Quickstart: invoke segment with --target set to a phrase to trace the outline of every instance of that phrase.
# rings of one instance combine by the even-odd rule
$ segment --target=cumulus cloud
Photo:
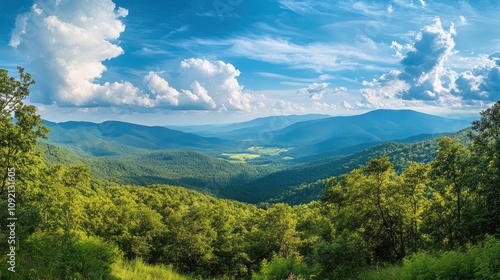
[[[455,43],[452,37],[452,32],[444,29],[439,18],[436,18],[433,25],[424,27],[418,34],[412,51],[409,51],[406,56],[400,61],[403,67],[403,71],[398,77],[410,85],[409,90],[401,92],[401,98],[410,100],[414,99],[425,100],[435,100],[439,98],[440,93],[446,93],[442,78],[448,74],[447,70],[444,66],[444,62],[453,54],[453,50]]]
[[[101,107],[130,106],[134,107],[179,109],[186,110],[236,110],[249,111],[262,106],[257,97],[243,92],[243,87],[236,81],[241,72],[231,64],[220,61],[212,62],[206,60],[193,58],[182,61],[177,71],[173,86],[157,72],[150,72],[143,78],[146,88],[142,90],[127,81],[122,81],[99,83],[98,81],[107,69],[103,62],[115,58],[125,52],[117,43],[120,35],[126,28],[120,19],[128,15],[127,9],[119,8],[110,0],[73,1],[69,0],[51,1],[37,0],[28,12],[18,15],[11,39],[10,44],[28,57],[29,61],[37,76],[39,90],[32,95],[31,101],[46,104],[55,104],[59,106],[92,107]]]
[[[500,99],[500,52],[496,52],[488,56],[483,56],[478,64],[472,70],[461,73],[455,81],[455,86],[452,90],[452,93],[463,98],[465,100],[480,100],[495,101]]]
[[[306,109],[304,107],[298,104],[290,102],[291,101],[278,100],[271,109],[275,110],[273,111],[286,112],[298,112],[303,111]]]
[[[105,106],[130,104],[147,105],[139,90],[127,82],[119,82],[99,84],[95,82],[107,70],[102,62],[116,57],[124,53],[123,49],[114,43],[126,28],[120,19],[128,14],[127,9],[117,8],[111,0],[101,0],[78,1],[62,0],[60,1],[37,1],[28,12],[19,15],[9,44],[27,56],[38,77],[37,81],[41,89],[38,93],[33,95],[33,101],[48,104],[54,103],[64,106]]]
[[[157,72],[151,72],[145,77],[144,81],[148,89],[153,94],[152,98],[155,102],[156,106],[174,109],[196,109],[203,110],[214,109],[231,110],[250,111],[263,106],[258,97],[244,92],[237,79],[240,73],[232,64],[221,61],[212,62],[207,60],[191,58],[182,61],[171,82],[173,86]]]
[[[435,18],[434,23],[423,28],[417,35],[413,44],[404,46],[396,42],[392,43],[391,48],[396,49],[396,56],[401,58],[400,63],[401,69],[391,71],[371,81],[364,81],[363,84],[366,88],[361,89],[362,101],[357,105],[367,107],[392,107],[418,103],[442,106],[460,106],[470,101],[494,101],[499,98],[500,80],[499,63],[500,57],[499,53],[483,57],[480,64],[475,66],[472,70],[461,73],[457,73],[446,66],[446,61],[456,54],[453,37],[456,33],[453,23],[448,30],[444,29],[439,18]]]
[[[322,99],[324,94],[326,90],[329,85],[329,83],[314,83],[308,86],[308,87],[300,89],[296,92],[301,95],[307,95],[314,101],[318,101]]]
[[[163,103],[168,104],[172,106],[179,106],[179,99],[180,93],[176,89],[172,88],[166,80],[159,76],[159,73],[153,72],[151,71],[145,76],[144,81],[146,84],[148,89],[157,100]]]
[[[333,89],[333,93],[339,93],[346,92],[347,90],[347,88],[345,87],[337,87]]]

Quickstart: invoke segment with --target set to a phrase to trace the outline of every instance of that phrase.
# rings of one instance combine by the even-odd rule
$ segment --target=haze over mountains
[[[147,126],[115,121],[107,121],[99,124],[87,122],[78,122],[74,121],[61,123],[56,123],[44,121],[51,131],[49,134],[49,141],[55,144],[59,144],[84,154],[95,156],[119,156],[137,154],[143,154],[149,151],[162,150],[216,150],[220,147],[237,147],[235,142],[213,137],[205,137],[157,126]]]
[[[49,139],[51,143],[58,144],[84,155],[101,156],[118,156],[144,154],[149,151],[170,150],[190,150],[203,152],[215,157],[224,153],[242,153],[253,147],[287,148],[286,152],[282,152],[281,155],[296,158],[351,153],[378,143],[399,140],[424,134],[435,134],[457,131],[471,125],[468,121],[440,117],[409,110],[376,110],[361,115],[340,117],[333,117],[325,115],[307,115],[275,116],[256,119],[247,122],[224,125],[193,126],[170,128],[156,126],[152,127],[116,121],[109,121],[98,124],[87,122],[72,122],[56,123],[45,121],[50,130]]]

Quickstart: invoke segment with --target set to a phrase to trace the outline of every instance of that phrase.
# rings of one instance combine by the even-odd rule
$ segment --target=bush
[[[319,264],[321,268],[318,277],[322,279],[348,279],[354,277],[360,273],[363,269],[367,267],[371,259],[370,248],[358,233],[352,233],[344,230],[341,235],[333,240],[331,243],[325,242],[321,242],[316,246],[315,255],[315,259]]]
[[[16,273],[17,279],[117,279],[111,275],[111,265],[121,257],[121,253],[115,245],[103,241],[94,237],[53,236],[44,234],[38,234],[30,237],[21,249],[19,253],[19,267],[23,269]]]
[[[443,253],[438,257],[434,257],[424,252],[415,254],[405,259],[402,267],[392,267],[378,271],[372,270],[363,272],[359,278],[364,280],[387,279],[420,280],[443,279],[500,279],[500,241],[490,236],[488,236],[483,243],[470,247],[466,252],[456,251],[448,251]]]
[[[495,239],[491,236],[487,236],[481,247],[472,248],[470,253],[474,256],[475,264],[475,279],[500,279],[500,240]]]
[[[312,275],[311,271],[306,264],[302,263],[302,260],[298,257],[292,257],[287,259],[280,257],[273,257],[271,263],[264,259],[262,263],[260,273],[252,275],[252,280],[269,280],[273,279],[280,280],[293,280],[312,279],[313,275]]]

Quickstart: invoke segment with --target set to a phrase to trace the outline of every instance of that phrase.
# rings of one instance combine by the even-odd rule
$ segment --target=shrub
[[[111,275],[111,265],[121,257],[121,253],[115,245],[103,241],[95,237],[73,237],[68,235],[58,236],[53,236],[45,234],[35,234],[29,238],[20,251],[19,256],[19,266],[23,270],[15,275],[21,279],[117,279]]]
[[[269,280],[273,279],[280,280],[293,280],[312,279],[311,271],[306,264],[302,263],[302,260],[298,257],[283,258],[281,257],[273,257],[271,263],[264,259],[262,263],[260,273],[252,275],[252,280]]]

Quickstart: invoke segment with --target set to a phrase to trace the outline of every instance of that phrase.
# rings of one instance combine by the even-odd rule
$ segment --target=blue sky
[[[171,1],[92,0],[84,1],[63,0],[3,1],[0,5],[3,15],[0,21],[0,67],[6,68],[14,75],[16,65],[24,66],[38,82],[32,89],[30,103],[35,104],[44,118],[55,121],[78,120],[102,121],[111,119],[150,124],[225,123],[269,115],[318,113],[334,115],[355,114],[377,108],[408,108],[431,113],[457,117],[475,113],[500,99],[500,1],[458,1],[402,0],[373,1],[213,0]]]

